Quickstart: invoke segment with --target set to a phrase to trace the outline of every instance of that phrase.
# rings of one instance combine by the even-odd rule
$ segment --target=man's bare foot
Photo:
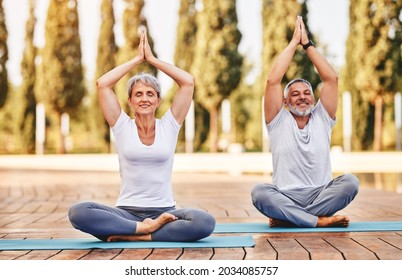
[[[287,221],[271,218],[269,218],[269,226],[272,227],[295,227],[297,226],[292,223]]]
[[[136,233],[132,235],[117,235],[108,237],[107,242],[115,241],[152,241],[151,234],[152,233],[159,229],[166,224],[173,221],[177,220],[177,217],[169,213],[162,213],[159,217],[155,219],[147,218],[142,221],[137,223]]]
[[[317,227],[348,227],[349,223],[349,218],[345,216],[341,216],[337,215],[336,216],[324,217],[319,217],[318,220],[316,228]]]

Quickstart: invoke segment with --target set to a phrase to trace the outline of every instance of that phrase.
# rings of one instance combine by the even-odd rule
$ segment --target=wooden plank
[[[147,258],[152,253],[153,249],[124,249],[120,254],[116,256],[113,260],[143,260]]]
[[[315,260],[343,260],[343,257],[341,253],[334,248],[324,240],[318,235],[317,236],[311,237],[299,237],[301,238],[296,237],[297,242],[304,248],[308,251],[310,255],[310,259]]]
[[[256,244],[255,247],[246,247],[245,249],[246,253],[245,260],[276,260],[277,258],[277,253],[275,250],[268,241],[268,239],[266,235],[253,235],[253,238]]]
[[[183,254],[181,255],[179,259],[182,260],[210,260],[212,257],[214,253],[214,250],[211,248],[184,248],[183,250]]]
[[[382,236],[378,237],[385,242],[386,242],[391,245],[401,250],[402,250],[402,236],[398,234],[394,234],[392,235]]]
[[[244,259],[246,254],[244,248],[215,248],[214,251],[215,252],[211,260],[242,260]]]
[[[177,248],[169,248],[167,249],[154,249],[152,253],[149,257],[146,258],[146,260],[175,260],[179,259],[183,252],[183,249]]]
[[[14,251],[0,251],[0,260],[11,260],[18,259],[18,258],[23,256],[29,253],[31,251],[29,250],[24,251],[18,250]]]
[[[340,252],[343,254],[344,259],[349,260],[376,260],[377,258],[373,253],[359,244],[354,241],[350,239],[335,237],[326,237],[325,240]]]
[[[383,260],[402,260],[402,250],[393,246],[386,242],[376,236],[361,236],[357,237],[352,238],[362,246],[366,248],[372,252],[376,255],[378,259]]]
[[[80,259],[83,260],[111,260],[118,256],[122,250],[123,249],[93,249],[87,254]]]
[[[90,251],[91,250],[63,250],[61,251],[49,258],[47,259],[50,260],[78,260],[86,256]]]
[[[294,239],[285,238],[279,237],[275,237],[277,238],[269,238],[268,240],[272,246],[278,254],[278,260],[308,260],[310,259],[309,252],[304,248]]]
[[[33,250],[15,259],[18,260],[46,260],[57,254],[60,251],[58,250]]]

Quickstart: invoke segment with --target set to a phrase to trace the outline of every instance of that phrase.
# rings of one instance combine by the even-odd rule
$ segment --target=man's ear
[[[288,100],[285,98],[283,98],[283,105],[288,106]]]

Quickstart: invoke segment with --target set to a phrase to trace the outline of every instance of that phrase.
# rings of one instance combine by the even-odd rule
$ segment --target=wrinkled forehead
[[[307,91],[305,90],[311,91],[311,87],[304,82],[302,81],[298,81],[293,83],[288,87],[288,92],[299,91]]]

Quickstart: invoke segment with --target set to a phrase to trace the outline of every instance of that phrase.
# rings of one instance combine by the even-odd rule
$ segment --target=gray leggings
[[[290,222],[299,227],[315,227],[318,221],[318,217],[322,216],[331,216],[348,205],[354,198],[358,191],[359,181],[353,174],[345,174],[334,179],[326,185],[318,187],[293,188],[281,189],[274,185],[270,184],[260,184],[254,187],[251,195],[254,206],[264,215],[272,218]]]
[[[82,202],[72,206],[68,213],[70,221],[74,228],[90,234],[105,242],[109,236],[116,235],[131,235],[135,234],[137,222],[141,222],[146,218],[150,218],[155,219],[163,213],[167,212],[176,216],[178,220],[168,223],[151,235],[153,241],[195,241],[209,236],[213,231],[215,227],[215,220],[213,216],[204,211],[192,209],[175,209],[175,207],[157,208],[119,207],[115,208],[92,202]]]

